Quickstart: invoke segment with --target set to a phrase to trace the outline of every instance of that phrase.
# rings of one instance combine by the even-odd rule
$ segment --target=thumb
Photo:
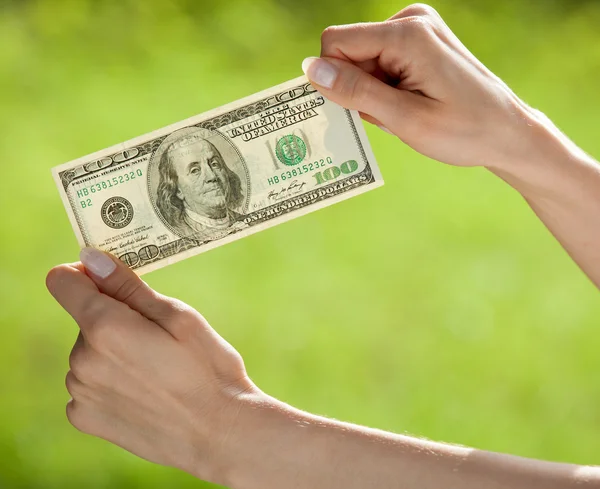
[[[302,68],[308,78],[322,94],[332,101],[348,109],[357,110],[367,115],[366,119],[389,128],[398,126],[399,118],[406,118],[413,108],[414,102],[411,98],[414,94],[390,86],[350,62],[331,57],[321,58],[311,57],[305,59],[302,64]]]
[[[93,281],[101,292],[127,305],[150,320],[155,322],[168,331],[173,315],[177,309],[171,300],[157,293],[136,275],[124,262],[112,255],[93,248],[83,248],[80,253],[80,259],[85,268],[87,274]]]

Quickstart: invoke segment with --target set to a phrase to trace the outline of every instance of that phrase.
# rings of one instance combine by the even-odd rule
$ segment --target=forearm
[[[508,183],[524,197],[534,211],[573,259],[588,276],[596,286],[600,288],[600,165],[580,149],[563,134],[543,115],[536,113],[531,116],[527,133],[531,140],[530,145],[531,150],[524,154],[522,159],[514,159],[499,168],[489,169]]]
[[[270,398],[266,398],[262,401],[252,402],[250,408],[241,410],[234,434],[228,437],[221,448],[221,458],[217,481],[233,489],[362,489],[366,488],[439,489],[529,489],[533,488],[564,489],[579,487],[600,488],[600,477],[594,468],[581,469],[574,466],[535,461],[431,442],[340,422],[302,412]]]

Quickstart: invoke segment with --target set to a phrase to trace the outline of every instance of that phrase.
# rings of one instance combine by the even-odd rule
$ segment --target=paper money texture
[[[90,246],[113,253],[140,274],[154,270],[382,185],[382,179],[358,113],[345,109],[323,97],[303,76],[259,93],[54,168],[52,172],[80,246]]]

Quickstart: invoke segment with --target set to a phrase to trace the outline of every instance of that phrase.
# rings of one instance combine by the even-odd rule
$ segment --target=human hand
[[[213,330],[199,313],[181,302],[158,294],[149,287],[118,259],[96,250],[84,249],[81,255],[83,263],[54,267],[47,276],[47,287],[55,298],[77,322],[81,330],[71,354],[66,386],[73,399],[67,405],[67,418],[79,430],[105,439],[151,461],[180,468],[206,480],[218,482],[222,447],[226,437],[232,432],[245,400],[262,395],[247,376],[241,356]]]
[[[527,106],[496,76],[471,54],[452,32],[433,8],[419,3],[406,8],[384,22],[329,27],[322,34],[321,58],[309,58],[302,64],[307,76],[326,97],[344,107],[360,111],[364,119],[387,129],[420,153],[446,163],[462,166],[481,165],[496,169],[519,161],[535,152],[536,123],[545,119],[543,115]]]

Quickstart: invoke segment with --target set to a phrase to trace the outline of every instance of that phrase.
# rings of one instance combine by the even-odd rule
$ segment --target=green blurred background
[[[368,132],[386,182],[385,187],[145,276],[158,291],[183,299],[203,312],[217,330],[243,354],[251,378],[268,394],[311,412],[387,430],[530,457],[584,464],[599,464],[600,445],[600,296],[514,191],[482,169],[456,169],[423,158],[394,138],[370,126]],[[151,465],[105,442],[79,433],[66,421],[64,378],[77,327],[48,295],[43,280],[50,266],[77,258],[78,247],[49,170],[53,166],[220,105],[300,75],[303,57],[318,54],[322,29],[332,24],[385,19],[408,4],[385,0],[109,1],[78,0],[0,1],[0,207],[2,214],[0,253],[0,483],[1,489],[213,487],[175,470]],[[599,2],[547,1],[541,2],[441,0],[433,3],[467,46],[529,103],[545,112],[580,145],[593,155],[600,156],[600,6]]]

